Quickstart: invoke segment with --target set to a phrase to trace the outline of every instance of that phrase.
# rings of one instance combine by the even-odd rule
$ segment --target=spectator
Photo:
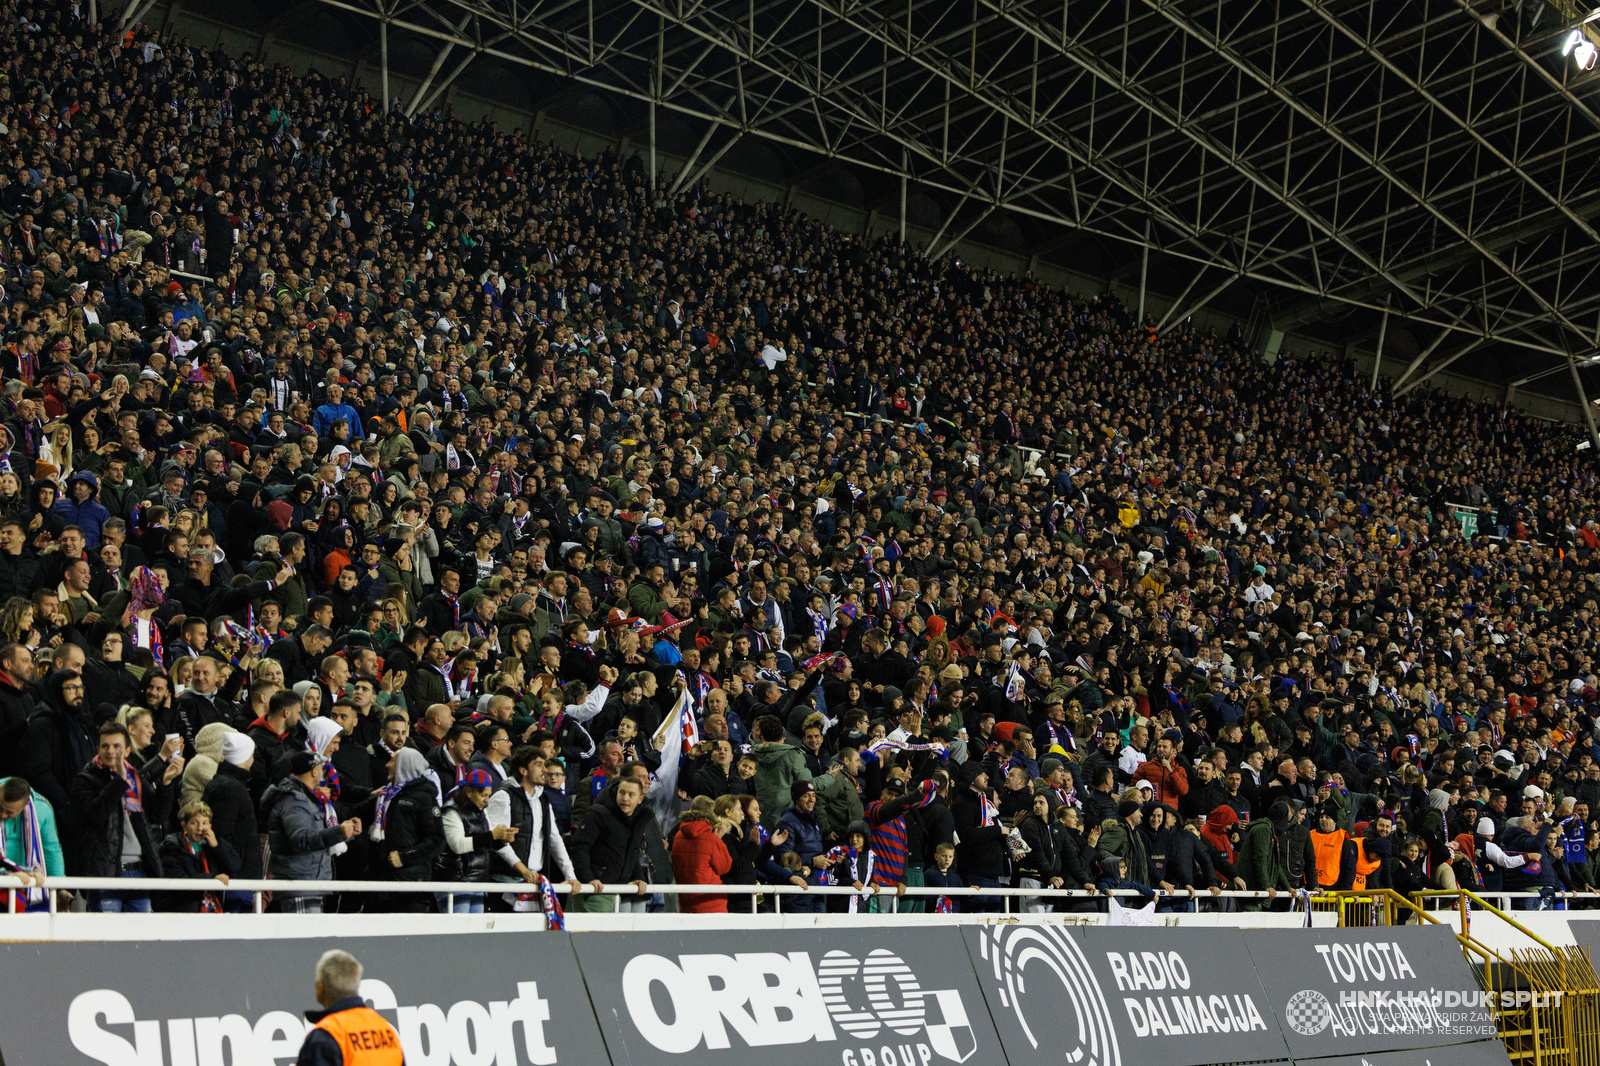
[[[63,876],[66,872],[64,857],[59,841],[54,812],[47,800],[33,791],[26,780],[19,777],[0,779],[0,854],[15,875],[37,879],[43,876]],[[10,910],[44,910],[48,904],[41,888],[10,892]]]
[[[513,840],[517,831],[511,826],[490,827],[485,811],[496,783],[488,771],[475,768],[467,772],[463,781],[446,798],[442,818],[444,844],[435,863],[434,880],[449,882],[488,882],[496,845]],[[453,903],[446,897],[438,900],[439,910],[445,913],[484,913],[484,896],[482,892],[461,892],[454,894]]]
[[[370,835],[379,846],[375,849],[373,879],[418,882],[430,880],[435,860],[444,845],[439,781],[423,756],[413,750],[403,749],[394,760],[390,784],[378,797]],[[417,893],[396,893],[391,902],[392,910],[421,913],[432,910],[432,900]]]
[[[159,849],[164,877],[212,880],[225,887],[238,868],[238,857],[230,845],[217,837],[212,825],[210,808],[198,801],[185,806],[179,813],[180,830],[165,837]],[[156,909],[161,911],[218,913],[224,908],[221,893],[207,891],[199,893],[167,892],[158,895]]]
[[[162,778],[147,782],[129,759],[130,739],[125,726],[109,721],[99,728],[97,752],[73,781],[72,800],[82,830],[86,876],[131,879],[163,876],[159,846],[150,826],[164,823],[177,790],[171,786],[182,771],[183,758],[177,755],[166,765]],[[102,912],[151,911],[150,895],[138,890],[121,891],[97,891],[90,894],[91,908]],[[81,695],[82,681],[74,675],[62,682],[62,693]]]
[[[361,820],[355,817],[328,826],[317,790],[323,779],[324,765],[310,751],[296,751],[287,755],[288,775],[268,788],[260,804],[267,821],[267,840],[272,858],[271,876],[283,880],[332,882],[334,851],[345,849],[347,841],[361,831]],[[328,890],[275,892],[273,908],[286,913],[322,913]]]
[[[671,849],[672,864],[676,881],[679,885],[722,885],[724,877],[732,870],[732,859],[722,837],[727,825],[716,816],[713,810],[692,807],[680,820]],[[683,914],[728,913],[728,898],[724,894],[689,893],[679,896],[679,909]]]
[[[652,813],[643,803],[644,790],[638,781],[624,777],[613,782],[590,807],[572,834],[570,854],[577,881],[588,883],[596,893],[573,900],[571,905],[583,910],[597,912],[624,911],[645,911],[647,879],[640,877],[647,825]],[[605,885],[633,884],[637,893],[633,898],[600,894]]]
[[[551,802],[544,783],[546,757],[536,748],[524,746],[514,750],[506,763],[514,778],[497,786],[486,809],[490,828],[509,827],[516,829],[515,835],[497,848],[492,878],[496,882],[538,885],[541,877],[551,880],[563,880],[571,893],[577,893],[580,888],[566,845],[557,828]],[[511,910],[518,904],[518,892],[490,896],[486,901],[486,909]]]
[[[79,874],[88,867],[81,849],[88,842],[80,840],[81,833],[91,828],[84,824],[77,803],[69,801],[79,773],[97,754],[96,743],[92,738],[90,719],[84,698],[84,684],[79,674],[69,670],[56,670],[49,674],[44,683],[45,699],[28,724],[27,741],[26,776],[35,791],[42,795],[58,815],[58,826],[69,870]]]
[[[764,713],[754,724],[758,742],[755,746],[756,769],[754,781],[754,794],[761,803],[765,825],[771,829],[787,807],[792,786],[798,782],[812,781],[811,772],[806,768],[804,754],[800,748],[785,741],[786,732],[780,717]]]

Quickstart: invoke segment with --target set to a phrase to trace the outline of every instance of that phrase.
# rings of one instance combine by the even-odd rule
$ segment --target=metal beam
[[[1593,409],[1581,380],[1578,361],[1572,352],[1568,352],[1566,361],[1588,431],[1591,445],[1600,451],[1600,433],[1597,433]]]
[[[1158,327],[1158,333],[1164,334],[1174,329],[1182,322],[1207,305],[1235,282],[1239,279],[1237,274],[1229,274],[1204,296],[1187,307],[1178,314],[1174,314],[1180,305],[1174,304],[1167,314],[1171,321],[1164,328]]]
[[[927,254],[930,259],[937,259],[950,252],[977,226],[990,216],[996,208],[995,204],[991,203],[954,236],[936,251],[931,245]]]
[[[1481,342],[1476,340],[1471,342],[1404,386],[1394,391],[1394,397],[1397,399],[1429,380],[1478,347]]]
[[[1429,345],[1425,347],[1391,386],[1391,392],[1400,389],[1410,377],[1443,342],[1451,333],[1447,330],[1442,330]]]
[[[1387,298],[1386,303],[1381,319],[1375,354],[1371,382],[1368,390],[1376,393],[1379,375],[1390,315]]]
[[[446,61],[457,45],[457,37],[447,39],[437,54],[431,67],[424,79],[419,85],[410,103],[404,110],[407,119],[414,118],[423,99]],[[473,16],[469,12],[453,27],[457,36],[462,33]]]

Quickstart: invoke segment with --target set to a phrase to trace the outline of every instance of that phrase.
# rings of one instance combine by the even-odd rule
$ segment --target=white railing
[[[47,877],[35,882],[8,875],[0,878],[0,890],[42,888],[47,894],[50,913],[58,913],[59,891],[115,892],[141,895],[160,892],[201,893],[251,893],[255,913],[263,913],[265,894],[420,894],[445,897],[448,909],[458,894],[475,896],[538,891],[534,885],[518,881],[456,882],[231,880],[225,884],[215,879]],[[606,885],[597,890],[590,884],[582,884],[575,890],[565,882],[552,881],[553,890],[563,896],[608,895],[618,909],[623,898],[647,898],[653,895],[774,897],[774,906],[781,910],[781,897],[871,895],[898,900],[902,892],[870,885],[860,892],[850,886],[728,885],[650,884],[641,892],[635,884]],[[922,898],[950,897],[954,900],[998,897],[1008,913],[1013,898],[1099,900],[1111,897],[1150,897],[1134,889],[1102,890],[966,886],[961,888],[905,887],[903,896]],[[1275,897],[1266,891],[1228,890],[1218,893],[1156,890],[1157,899],[1177,903],[1222,898],[1265,900]],[[1277,892],[1275,898],[1295,899],[1294,893]]]
[[[50,913],[59,913],[60,892],[181,893],[251,893],[254,913],[264,913],[266,894],[300,895],[369,894],[443,896],[447,913],[458,895],[478,896],[537,891],[536,887],[521,881],[455,882],[232,880],[226,883],[214,879],[47,877],[35,881],[0,875],[0,890],[19,890],[11,909],[19,912],[24,902],[20,889],[43,888]],[[899,898],[1000,899],[1003,913],[1011,913],[1012,899],[1098,901],[1109,897],[1150,899],[1150,895],[1135,889],[1098,890],[967,886],[959,888],[926,887],[885,888],[870,885],[860,892],[849,886],[649,884],[641,892],[636,884],[580,885],[576,890],[564,882],[552,882],[553,891],[564,896],[604,895],[612,897],[613,909],[619,910],[622,899],[660,896],[750,896],[753,908],[756,897],[772,896],[775,910],[782,912],[782,898],[870,895],[891,901],[890,911]],[[1332,903],[1333,897],[1284,891],[1247,890],[1197,891],[1156,889],[1154,898],[1160,902],[1184,904],[1223,899],[1250,901],[1285,900],[1303,907],[1307,901]],[[1540,892],[1502,891],[1481,894],[1508,910],[1511,899],[1540,897]],[[1547,898],[1600,900],[1600,893],[1555,892]]]

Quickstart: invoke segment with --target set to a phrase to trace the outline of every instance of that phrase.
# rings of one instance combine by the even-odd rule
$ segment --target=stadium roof
[[[762,138],[941,192],[947,212],[931,250],[938,254],[991,216],[1013,212],[1041,236],[1030,250],[1055,257],[1078,240],[1117,245],[1136,271],[1144,253],[1184,291],[1168,322],[1240,285],[1264,297],[1274,328],[1292,328],[1355,309],[1370,333],[1386,309],[1418,338],[1412,380],[1470,353],[1477,373],[1509,383],[1558,387],[1600,348],[1600,99],[1562,47],[1583,14],[1525,0],[631,0],[319,0],[368,19],[374,36],[400,31],[437,47],[431,72],[410,105],[427,108],[449,81],[482,56],[578,82],[697,120],[700,140],[684,176],[713,165],[741,138]]]

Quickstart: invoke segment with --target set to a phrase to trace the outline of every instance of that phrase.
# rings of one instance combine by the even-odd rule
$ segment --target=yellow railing
[[[1390,890],[1324,893],[1321,899],[1335,901],[1342,927],[1419,923],[1440,924],[1451,928],[1489,999],[1491,1013],[1508,1054],[1515,1063],[1536,1066],[1600,1066],[1600,982],[1585,948],[1555,946],[1474,892],[1459,890],[1418,892],[1408,899]],[[1526,946],[1501,952],[1484,943],[1479,936],[1484,922],[1504,922],[1525,940]],[[1429,901],[1450,905],[1428,910]]]

